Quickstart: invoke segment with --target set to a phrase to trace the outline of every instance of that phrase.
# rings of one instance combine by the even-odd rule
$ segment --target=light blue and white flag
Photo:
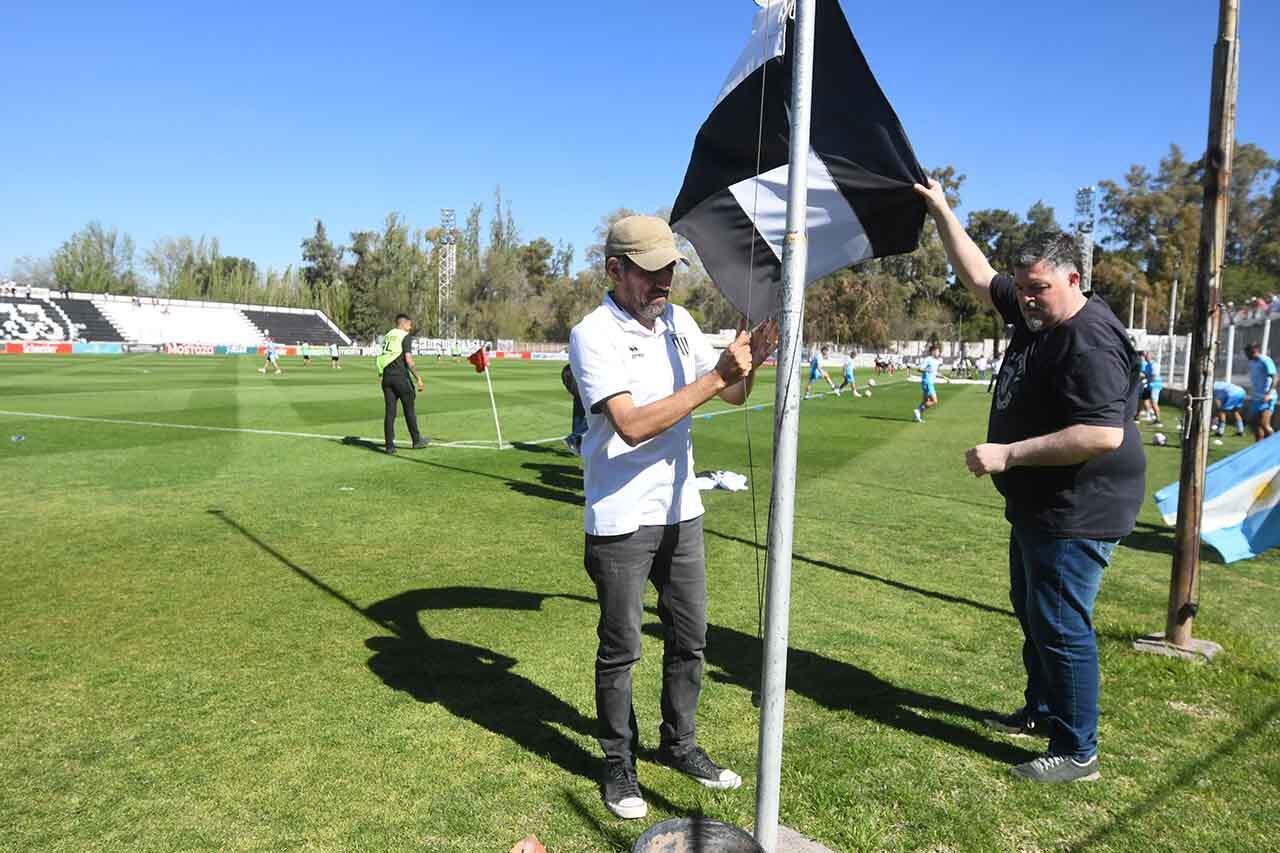
[[[1206,468],[1205,491],[1201,535],[1204,542],[1214,548],[1227,563],[1256,556],[1266,550],[1280,544],[1280,436],[1260,441]],[[1158,509],[1167,524],[1176,524],[1179,485],[1174,483],[1156,492],[1154,496]]]

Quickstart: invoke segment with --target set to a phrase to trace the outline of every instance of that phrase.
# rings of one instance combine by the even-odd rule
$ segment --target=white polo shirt
[[[670,303],[651,331],[616,304],[609,293],[601,305],[575,326],[570,335],[570,362],[588,418],[588,430],[582,445],[586,503],[584,525],[587,534],[617,535],[635,532],[640,526],[673,524],[699,517],[705,511],[695,482],[692,448],[692,419],[687,415],[669,429],[633,449],[618,434],[599,404],[617,394],[629,391],[637,408],[668,396],[714,369],[719,358],[686,310]]]

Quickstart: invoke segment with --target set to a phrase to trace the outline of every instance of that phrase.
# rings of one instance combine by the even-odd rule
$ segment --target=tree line
[[[300,243],[300,263],[281,271],[260,268],[252,259],[223,254],[217,239],[163,237],[139,256],[129,236],[94,221],[73,235],[47,259],[16,261],[13,278],[36,286],[322,309],[347,332],[366,339],[385,330],[397,312],[408,312],[428,334],[436,331],[438,266],[447,243],[456,246],[455,316],[459,336],[566,342],[571,327],[598,303],[609,284],[603,270],[603,242],[612,221],[635,212],[621,207],[602,216],[580,270],[574,273],[574,245],[540,236],[523,240],[511,204],[498,188],[490,205],[473,204],[454,231],[410,225],[400,213],[390,213],[378,228],[351,232],[345,241],[334,241],[320,220]],[[1166,329],[1174,279],[1186,295],[1195,276],[1202,193],[1203,162],[1190,160],[1173,144],[1154,168],[1135,164],[1118,180],[1100,180],[1098,240],[1094,248],[1093,287],[1126,320],[1131,296],[1138,307],[1148,299],[1147,323],[1154,329]],[[878,348],[900,339],[975,340],[1000,334],[1000,321],[956,283],[933,223],[927,219],[919,248],[910,254],[877,260],[833,274],[808,288],[805,338]],[[1222,290],[1224,301],[1243,302],[1280,291],[1280,163],[1258,146],[1246,143],[1235,148]],[[1035,234],[1063,228],[1052,207],[1038,202],[1022,213],[1001,208],[969,211],[965,226],[999,270],[1010,271],[1017,246]],[[738,320],[686,243],[693,264],[676,275],[673,295],[705,329],[733,328]],[[961,204],[965,176],[948,165],[930,173],[943,185],[953,206]],[[1190,296],[1180,297],[1178,332],[1190,329]]]

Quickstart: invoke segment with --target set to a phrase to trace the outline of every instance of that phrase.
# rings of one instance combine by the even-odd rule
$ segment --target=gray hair
[[[1016,253],[1014,261],[1015,269],[1029,269],[1039,263],[1060,270],[1074,271],[1079,274],[1081,269],[1081,263],[1079,246],[1071,235],[1058,231],[1053,231],[1032,238],[1022,245]]]

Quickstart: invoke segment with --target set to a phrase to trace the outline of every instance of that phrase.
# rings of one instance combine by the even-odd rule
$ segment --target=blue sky
[[[218,237],[223,251],[279,268],[299,262],[299,242],[321,217],[333,236],[378,226],[389,211],[400,211],[415,227],[436,224],[439,208],[489,204],[496,185],[511,202],[523,240],[541,235],[575,244],[578,264],[601,216],[620,205],[648,211],[675,200],[696,131],[747,36],[755,6],[748,0],[506,2],[260,3],[72,3],[7,0],[0,40],[0,275],[21,255],[46,256],[79,227],[95,219],[130,233],[141,251],[163,236]],[[1043,198],[1068,222],[1077,186],[1121,176],[1132,162],[1154,165],[1173,141],[1195,158],[1206,142],[1209,83],[1218,4],[1205,0],[1081,0],[1067,5],[984,0],[844,3],[852,28],[926,167],[950,163],[967,175],[962,208],[1005,207],[1021,211]],[[1280,52],[1267,43],[1280,34],[1280,3],[1246,0],[1242,16],[1238,137],[1280,156]]]

